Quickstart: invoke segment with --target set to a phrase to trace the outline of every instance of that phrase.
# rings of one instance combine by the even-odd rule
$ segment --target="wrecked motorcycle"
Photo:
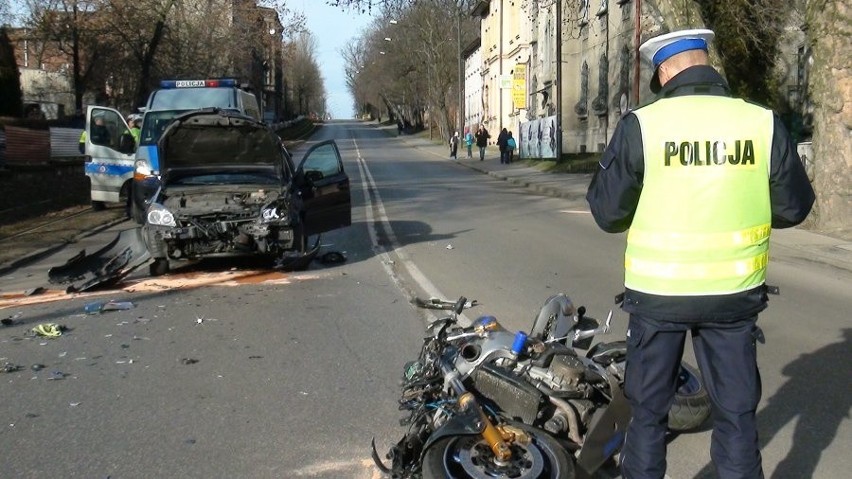
[[[467,302],[463,296],[452,308],[451,314],[430,324],[419,358],[404,365],[400,409],[409,412],[399,423],[409,428],[406,435],[386,454],[390,467],[380,459],[373,440],[372,457],[379,470],[395,478],[573,478],[577,467],[592,475],[620,451],[631,412],[623,391],[626,341],[600,342],[590,348],[594,335],[609,333],[612,311],[603,325],[585,314],[585,307],[576,308],[565,294],[549,297],[536,318],[529,334],[508,331],[492,316],[481,316],[469,328],[458,325],[458,317]],[[699,427],[710,414],[709,398],[696,369],[682,363],[676,399],[668,417],[671,431],[685,431]]]

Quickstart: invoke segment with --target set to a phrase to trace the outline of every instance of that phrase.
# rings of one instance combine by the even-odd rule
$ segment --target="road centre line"
[[[380,256],[383,267],[394,282],[405,294],[407,291],[402,280],[393,270],[391,266],[393,262],[387,248],[378,242],[377,228],[380,223],[399,262],[407,271],[416,284],[427,294],[431,297],[443,299],[447,298],[422,272],[409,258],[403,247],[398,241],[388,219],[380,194],[370,171],[361,153],[356,140],[353,139],[358,167],[363,179],[361,183],[365,201],[367,222],[370,226],[368,230],[374,251]],[[470,320],[462,314],[459,318],[460,324],[465,325],[471,324]],[[427,316],[431,322],[439,318],[433,313],[427,310]],[[373,214],[374,207],[378,213],[378,219]],[[415,298],[409,298],[410,302]]]

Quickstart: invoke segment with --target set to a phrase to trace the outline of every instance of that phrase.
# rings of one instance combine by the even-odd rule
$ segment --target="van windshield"
[[[165,129],[173,118],[191,110],[172,110],[168,111],[152,111],[146,112],[140,134],[139,145],[147,145],[156,144]]]
[[[214,107],[225,109],[236,109],[238,106],[234,88],[179,88],[175,89],[162,89],[153,93],[148,105],[148,110],[193,110],[201,108]]]

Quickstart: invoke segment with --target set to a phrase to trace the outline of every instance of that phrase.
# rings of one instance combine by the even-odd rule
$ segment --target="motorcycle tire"
[[[681,363],[681,368],[678,378],[678,388],[671,408],[668,415],[668,427],[671,431],[682,432],[693,430],[701,426],[711,414],[711,401],[707,390],[697,369],[685,363]]]
[[[454,436],[439,440],[426,451],[422,465],[422,479],[472,479],[506,477],[517,479],[573,479],[575,475],[574,465],[565,449],[554,439],[543,431],[520,424],[511,424],[525,431],[532,437],[529,445],[517,443],[511,444],[512,458],[505,465],[498,465],[492,460],[493,456],[491,449],[481,436]]]

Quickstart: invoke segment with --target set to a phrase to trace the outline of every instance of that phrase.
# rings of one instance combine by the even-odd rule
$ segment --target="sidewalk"
[[[401,136],[399,140],[413,147],[473,170],[530,190],[542,195],[573,200],[584,200],[588,185],[593,175],[587,174],[545,173],[520,161],[509,164],[500,164],[499,154],[495,146],[489,146],[485,161],[479,161],[478,149],[474,148],[473,159],[466,159],[466,147],[459,150],[459,160],[451,160],[448,156],[448,149],[441,144],[431,142],[427,139],[415,136]],[[798,228],[772,230],[771,242],[773,250],[784,249],[793,255],[810,260],[852,271],[852,234],[836,237]]]

